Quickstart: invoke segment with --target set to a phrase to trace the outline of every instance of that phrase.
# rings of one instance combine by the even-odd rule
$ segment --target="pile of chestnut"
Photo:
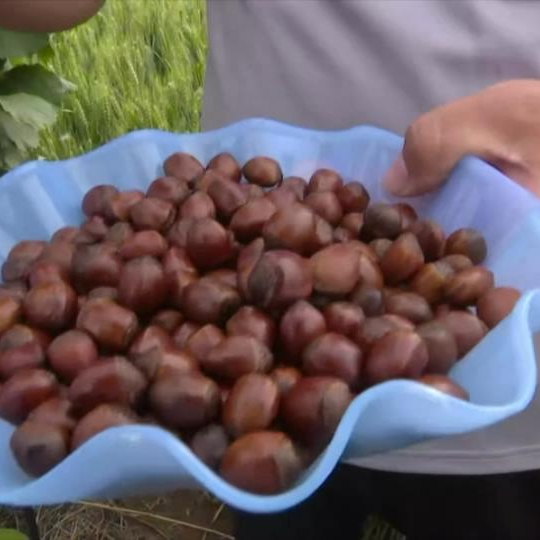
[[[234,485],[258,493],[276,493],[288,488],[328,443],[353,397],[371,386],[396,378],[412,379],[462,399],[468,399],[466,390],[447,377],[448,370],[511,311],[520,294],[515,288],[494,287],[494,275],[481,265],[486,255],[486,242],[477,231],[463,228],[447,236],[437,223],[420,218],[409,204],[370,204],[369,194],[360,182],[345,183],[337,172],[319,168],[308,181],[298,177],[284,178],[279,163],[268,157],[256,157],[241,166],[230,153],[217,154],[205,167],[190,154],[178,152],[164,160],[164,176],[152,181],[147,191],[121,191],[107,184],[89,189],[81,203],[86,219],[81,226],[60,228],[48,241],[23,241],[14,246],[2,267],[3,284],[0,289],[0,416],[17,426],[10,445],[19,466],[30,475],[41,476],[99,432],[111,427],[137,423],[162,426],[182,439],[200,459]]]

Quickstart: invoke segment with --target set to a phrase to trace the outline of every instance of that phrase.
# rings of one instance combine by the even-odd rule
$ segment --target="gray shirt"
[[[246,117],[265,117],[317,129],[340,129],[367,122],[402,134],[414,118],[438,105],[477,91],[498,81],[515,78],[540,78],[540,1],[492,0],[208,0],[209,49],[203,116],[203,129],[213,129]],[[432,441],[387,454],[353,461],[362,466],[396,471],[462,474],[506,472],[540,468],[540,398],[539,394],[527,411],[493,427],[467,435]]]

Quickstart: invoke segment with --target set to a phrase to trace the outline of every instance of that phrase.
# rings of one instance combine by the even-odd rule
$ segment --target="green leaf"
[[[3,29],[0,29],[0,57],[4,58],[26,56],[34,53],[46,46],[49,42],[49,35],[45,33],[38,33],[16,32]]]
[[[56,117],[57,107],[45,100],[39,97],[23,93],[8,95],[0,95],[0,106],[16,120],[38,128],[44,127],[53,123]]]
[[[22,533],[14,529],[12,529],[0,528],[0,540],[28,540],[28,537]]]
[[[26,65],[16,67],[4,73],[0,77],[0,95],[5,95],[23,93],[37,96],[55,105],[59,105],[63,95],[76,87],[73,84],[59,77],[51,71],[38,64]]]
[[[0,124],[2,127],[8,140],[12,142],[19,150],[25,151],[36,147],[39,143],[39,129],[24,122],[19,121],[9,114],[3,111],[0,111]]]

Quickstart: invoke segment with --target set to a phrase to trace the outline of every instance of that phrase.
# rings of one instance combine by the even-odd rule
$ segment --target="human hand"
[[[424,194],[436,188],[443,183],[454,166],[466,155],[474,155],[483,159],[527,189],[540,196],[540,80],[512,80],[494,85],[478,93],[444,105],[421,116],[411,124],[406,133],[402,153],[386,174],[383,184],[390,193],[401,196],[411,196]]]

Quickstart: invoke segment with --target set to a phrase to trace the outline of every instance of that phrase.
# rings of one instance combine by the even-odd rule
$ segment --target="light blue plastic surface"
[[[463,402],[411,381],[393,381],[372,388],[357,397],[344,416],[329,447],[290,491],[274,496],[258,496],[235,489],[199,462],[182,442],[158,427],[134,426],[111,429],[94,437],[41,479],[29,479],[15,464],[8,446],[13,426],[0,420],[0,504],[39,505],[81,500],[161,493],[180,488],[205,488],[231,506],[254,512],[271,512],[289,508],[311,495],[327,477],[341,458],[365,455],[400,447],[429,438],[458,434],[487,426],[522,411],[532,398],[536,383],[536,366],[531,334],[540,329],[540,292],[533,289],[540,287],[540,202],[482,161],[468,157],[458,166],[449,182],[438,193],[412,201],[422,215],[436,219],[448,231],[468,225],[484,232],[491,250],[487,264],[495,273],[498,284],[514,285],[526,293],[509,317],[493,331],[453,370],[452,376],[470,391],[471,403]],[[315,169],[326,165],[339,171],[347,180],[360,179],[368,188],[374,200],[388,200],[378,182],[401,147],[401,138],[373,127],[360,127],[341,132],[316,132],[253,118],[214,132],[184,135],[148,130],[128,134],[88,154],[62,162],[30,162],[9,173],[0,181],[0,262],[15,242],[25,239],[47,239],[58,227],[81,222],[80,204],[83,194],[94,185],[108,182],[122,189],[145,188],[161,171],[161,163],[170,154],[180,150],[192,153],[204,164],[219,151],[231,151],[241,163],[256,155],[269,155],[280,161],[286,175],[309,176]]]

